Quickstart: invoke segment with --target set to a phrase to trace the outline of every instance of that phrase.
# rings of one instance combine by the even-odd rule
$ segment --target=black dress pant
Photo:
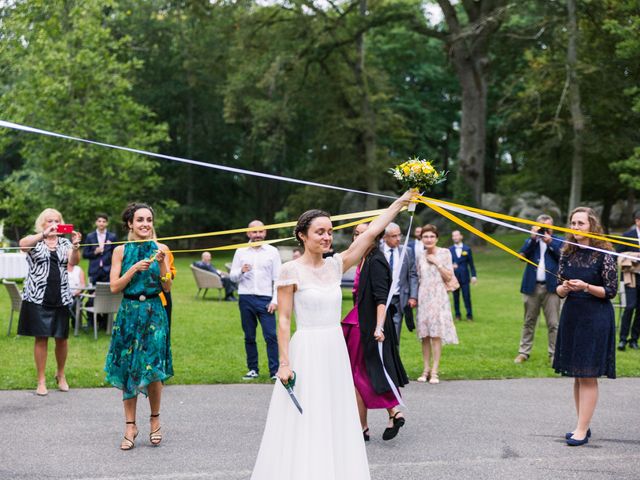
[[[626,303],[626,307],[622,316],[620,328],[620,341],[628,341],[637,343],[640,336],[640,302],[638,301],[640,296],[640,284],[638,280],[640,279],[636,278],[636,288],[631,288],[625,285]],[[629,333],[631,333],[630,339],[629,337]]]

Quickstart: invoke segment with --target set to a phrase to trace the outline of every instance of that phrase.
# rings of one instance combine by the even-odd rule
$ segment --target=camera
[[[537,233],[541,235],[551,234],[550,229],[545,227],[540,227]]]

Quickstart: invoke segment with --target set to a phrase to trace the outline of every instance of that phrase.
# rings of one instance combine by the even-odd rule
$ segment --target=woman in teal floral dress
[[[157,446],[161,441],[159,414],[163,382],[173,375],[172,357],[168,338],[168,320],[159,295],[162,290],[168,292],[171,287],[171,275],[166,254],[167,247],[155,241],[155,232],[153,226],[154,214],[150,206],[133,202],[123,212],[123,223],[129,230],[129,240],[137,241],[118,246],[113,253],[110,281],[112,293],[123,292],[124,296],[113,328],[111,342],[106,362],[107,381],[123,391],[126,431],[120,447],[123,451],[132,449],[138,433],[135,421],[138,393],[148,396],[151,410],[150,443]]]

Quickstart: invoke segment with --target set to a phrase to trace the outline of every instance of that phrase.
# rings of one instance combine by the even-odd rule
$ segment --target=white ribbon
[[[214,169],[286,182],[342,191],[396,200],[395,197],[378,193],[364,191],[292,178],[247,170],[218,164],[204,162],[131,148],[95,141],[80,138],[5,121],[0,120],[0,127],[70,140],[94,145],[148,156],[178,162]]]
[[[544,234],[537,233],[522,227],[514,225],[471,211],[434,200],[428,200],[431,202],[445,209],[497,225],[529,234],[533,234],[539,236],[544,237]],[[576,246],[580,248],[584,248],[602,253],[613,255],[619,257],[630,259],[634,261],[638,261],[638,257],[636,257],[613,251],[569,241],[563,238],[555,237],[554,238],[562,242]]]

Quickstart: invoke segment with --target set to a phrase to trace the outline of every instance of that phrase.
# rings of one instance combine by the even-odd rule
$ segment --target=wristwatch
[[[583,290],[585,293],[589,293],[589,285],[587,282],[585,289]]]

